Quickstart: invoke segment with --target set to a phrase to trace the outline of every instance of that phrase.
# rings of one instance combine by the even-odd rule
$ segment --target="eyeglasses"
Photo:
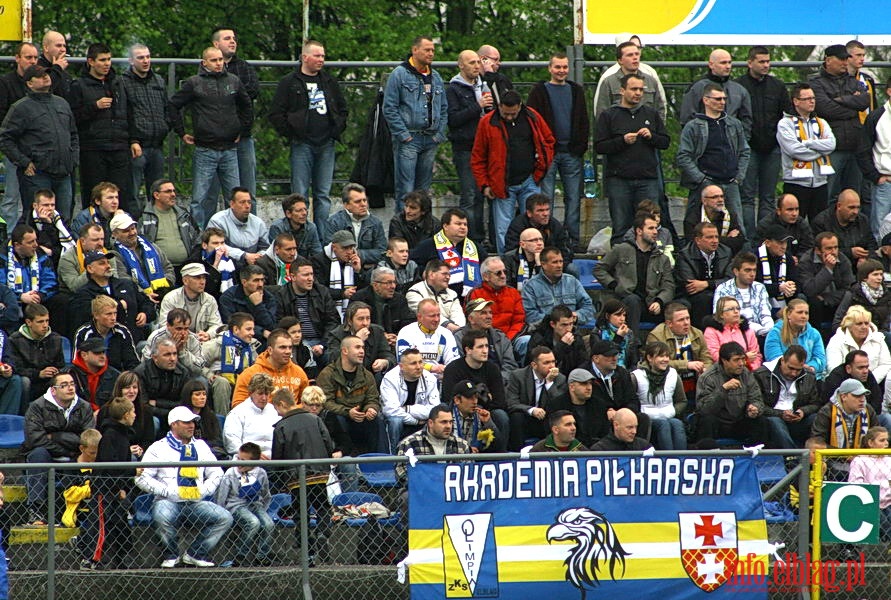
[[[795,98],[796,100],[803,101],[814,101],[816,100],[815,96],[810,96],[812,97],[803,97]]]
[[[490,271],[488,272],[492,274],[498,276],[503,275],[507,272],[506,271],[505,269],[500,269],[502,270],[494,271]]]
[[[524,242],[534,242],[543,241],[543,237],[539,236],[540,237],[531,238],[523,240],[520,241]]]
[[[54,388],[59,389],[75,388],[75,386],[74,382],[65,382],[60,384],[53,386]]]
[[[719,97],[707,96],[704,98],[710,99],[717,102],[726,102],[727,98],[725,97]]]
[[[382,285],[396,285],[396,281],[394,280],[386,280],[384,281],[378,281],[372,282]]]
[[[723,312],[736,312],[740,311],[740,307],[739,306],[736,306],[732,307],[728,307],[722,308]]]

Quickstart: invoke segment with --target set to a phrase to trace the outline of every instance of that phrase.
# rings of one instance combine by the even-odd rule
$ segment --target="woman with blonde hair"
[[[842,319],[839,327],[826,345],[827,367],[830,370],[843,363],[848,353],[854,350],[861,350],[867,353],[869,360],[869,368],[878,383],[882,384],[891,369],[891,353],[885,341],[885,337],[876,327],[872,319],[872,314],[861,305],[851,305]]]
[[[747,319],[741,315],[739,302],[733,296],[723,296],[718,299],[714,315],[706,317],[703,322],[704,328],[703,335],[710,355],[715,363],[719,363],[719,348],[725,343],[733,341],[738,343],[745,349],[748,369],[753,371],[761,366],[763,359],[755,333],[749,326]]]
[[[765,342],[764,354],[765,360],[770,361],[780,358],[789,346],[795,344],[802,346],[807,351],[807,358],[805,368],[812,372],[819,381],[825,377],[826,365],[826,351],[820,334],[809,322],[809,304],[802,299],[791,299],[781,313],[783,318],[778,320],[767,336]]]

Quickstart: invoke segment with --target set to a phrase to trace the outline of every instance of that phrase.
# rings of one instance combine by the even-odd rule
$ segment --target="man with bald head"
[[[203,51],[201,67],[198,74],[186,79],[181,88],[171,99],[173,122],[173,128],[186,144],[195,146],[193,161],[193,196],[190,212],[199,226],[205,227],[210,217],[216,212],[217,198],[211,194],[213,180],[218,179],[223,193],[227,198],[231,193],[232,189],[240,185],[236,145],[243,131],[249,130],[253,120],[253,112],[251,100],[239,77],[227,72],[222,51],[218,48],[210,47]],[[185,108],[192,112],[193,133],[186,133],[182,113]]]
[[[612,431],[592,446],[591,451],[642,451],[652,446],[646,439],[637,436],[638,420],[634,412],[626,407],[616,410],[612,418]]]
[[[464,50],[459,54],[457,62],[459,73],[452,78],[446,91],[448,102],[448,120],[449,130],[448,137],[452,145],[453,159],[460,184],[460,208],[468,214],[469,236],[474,242],[479,243],[484,239],[483,198],[481,192],[477,186],[470,167],[470,159],[477,128],[481,117],[495,107],[491,90],[481,76],[482,68],[479,55],[471,50]]]
[[[541,254],[545,246],[543,234],[535,227],[529,227],[521,232],[519,239],[519,247],[505,253],[503,259],[506,270],[506,278],[508,286],[521,290],[524,284],[532,277],[541,272]]]
[[[727,97],[724,109],[727,114],[741,120],[747,139],[750,135],[753,121],[752,115],[751,98],[748,91],[736,81],[730,79],[732,67],[732,57],[726,50],[716,49],[711,52],[708,62],[708,70],[702,79],[693,83],[684,96],[680,112],[680,122],[682,126],[694,118],[694,114],[704,112],[703,91],[706,85],[711,82],[716,83],[722,87]]]
[[[67,43],[65,37],[57,31],[47,31],[42,41],[42,53],[38,59],[37,64],[44,67],[49,71],[52,83],[52,93],[63,98],[67,99],[73,78],[67,71],[68,66],[67,51]]]
[[[499,50],[493,46],[485,44],[478,49],[477,53],[480,58],[481,64],[481,76],[492,92],[495,106],[499,103],[504,92],[514,89],[511,80],[500,72],[502,61]]]
[[[850,189],[844,189],[839,195],[835,205],[831,205],[815,217],[812,224],[814,231],[834,233],[838,239],[840,252],[846,256],[855,270],[862,261],[871,258],[877,258],[876,252],[878,247],[875,237],[873,237],[869,220],[861,211],[861,199],[857,191]]]
[[[789,237],[789,250],[792,255],[799,258],[814,247],[814,236],[812,228],[802,217],[800,213],[800,204],[798,198],[790,193],[784,193],[778,198],[776,209],[769,217],[760,221],[757,230],[757,240],[766,240],[768,232],[778,226],[783,228]]]

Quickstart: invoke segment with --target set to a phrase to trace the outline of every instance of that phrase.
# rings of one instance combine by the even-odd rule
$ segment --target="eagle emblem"
[[[612,525],[604,515],[587,507],[576,507],[564,510],[556,516],[555,523],[547,529],[546,538],[549,543],[555,541],[574,540],[577,544],[570,549],[564,563],[566,570],[566,579],[581,592],[581,600],[585,600],[587,592],[600,585],[599,576],[602,562],[607,564],[610,578],[615,582],[617,570],[621,568],[620,579],[625,574],[625,557],[631,555],[622,546]]]
[[[738,560],[737,525],[735,513],[679,513],[681,559],[685,572],[698,587],[707,592],[711,592],[719,588],[734,574]]]

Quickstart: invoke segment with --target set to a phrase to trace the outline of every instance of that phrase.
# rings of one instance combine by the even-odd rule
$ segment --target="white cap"
[[[172,425],[176,421],[188,422],[200,420],[200,417],[192,412],[187,406],[177,406],[168,413],[168,425]]]
[[[110,225],[110,231],[119,230],[125,230],[127,229],[136,223],[130,215],[123,211],[119,210],[111,220]]]

